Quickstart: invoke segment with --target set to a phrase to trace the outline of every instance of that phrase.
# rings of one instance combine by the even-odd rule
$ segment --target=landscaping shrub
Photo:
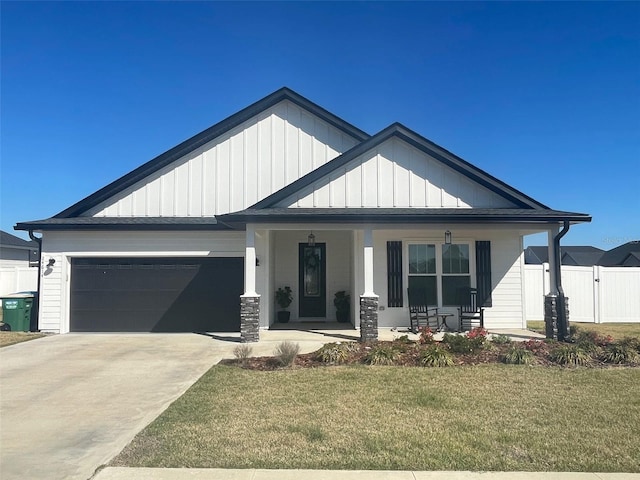
[[[629,345],[621,344],[611,344],[602,351],[599,357],[603,362],[617,364],[624,364],[635,363],[638,359],[638,354],[636,350]]]
[[[443,347],[437,344],[433,344],[424,349],[421,353],[420,357],[420,361],[423,366],[432,367],[443,367],[450,366],[454,364],[453,358],[450,352]]]
[[[540,355],[547,351],[550,345],[546,341],[538,340],[532,338],[524,342],[522,342],[522,346],[527,350],[531,352],[535,355]]]
[[[636,351],[639,355],[640,353],[640,338],[634,337],[624,337],[623,339],[618,342],[618,344],[626,347]]]
[[[500,360],[504,363],[508,364],[525,365],[530,365],[535,361],[535,357],[531,350],[526,349],[523,345],[514,344],[509,347],[505,353],[500,356]]]
[[[512,340],[506,335],[501,334],[499,335],[492,335],[491,339],[490,341],[495,344],[500,345],[504,345],[511,344]]]
[[[472,350],[481,350],[487,345],[487,341],[488,331],[481,327],[476,327],[467,333],[467,338],[469,339]]]
[[[274,355],[278,361],[282,366],[292,366],[299,352],[300,348],[298,343],[287,341],[283,341],[275,348]]]
[[[434,343],[434,338],[432,330],[428,327],[425,327],[420,330],[420,334],[419,343],[422,344],[430,344]]]
[[[473,351],[473,347],[471,341],[468,337],[464,335],[460,335],[445,333],[442,341],[452,352],[459,353],[470,353]]]
[[[551,360],[561,365],[574,366],[586,366],[591,364],[592,359],[588,352],[586,352],[577,345],[560,345],[551,352]]]
[[[337,342],[339,343],[329,343],[324,345],[317,353],[318,358],[323,362],[326,363],[342,364],[347,362],[351,353],[355,352],[359,348],[358,345],[352,342],[343,343]]]
[[[400,356],[400,352],[391,346],[381,345],[376,345],[371,347],[371,349],[366,356],[366,362],[371,365],[392,365],[397,362]]]
[[[613,342],[613,338],[610,336],[604,336],[594,331],[588,330],[582,330],[578,329],[576,334],[571,339],[583,350],[592,354],[598,354],[602,348],[609,346]]]
[[[234,347],[233,353],[235,357],[242,365],[246,365],[247,361],[252,355],[252,347],[246,344],[242,344]]]

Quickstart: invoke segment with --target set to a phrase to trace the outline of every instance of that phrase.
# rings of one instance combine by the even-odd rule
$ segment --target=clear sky
[[[640,2],[375,3],[61,2],[1,2],[1,229],[12,233],[14,223],[50,217],[159,154],[285,85],[372,135],[396,120],[553,209],[592,214],[593,223],[573,227],[562,244],[596,246],[607,249],[640,237]],[[528,244],[544,244],[547,238],[530,238]]]

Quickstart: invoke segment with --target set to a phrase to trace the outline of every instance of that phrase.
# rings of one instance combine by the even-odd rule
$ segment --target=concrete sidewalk
[[[547,480],[636,480],[640,479],[640,474],[616,473],[581,473],[559,472],[479,472],[457,471],[352,471],[330,470],[276,470],[254,469],[239,470],[215,469],[165,469],[109,467],[100,471],[92,480],[279,480],[534,480],[538,479]]]

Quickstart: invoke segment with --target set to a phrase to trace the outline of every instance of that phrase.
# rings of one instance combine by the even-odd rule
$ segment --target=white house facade
[[[39,328],[44,331],[240,331],[243,339],[251,342],[276,322],[275,290],[288,285],[292,290],[291,322],[335,322],[334,293],[344,291],[351,295],[350,322],[368,338],[375,338],[377,328],[403,327],[409,324],[407,288],[420,288],[439,311],[452,314],[451,323],[456,324],[460,289],[475,289],[484,308],[484,323],[487,328],[520,328],[526,326],[525,313],[523,235],[547,231],[555,239],[561,226],[590,221],[589,215],[552,210],[398,123],[371,136],[285,87],[166,152],[50,219],[19,223],[16,228],[42,234],[42,250]]]

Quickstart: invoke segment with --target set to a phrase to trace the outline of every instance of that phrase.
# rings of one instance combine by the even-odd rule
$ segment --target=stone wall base
[[[242,343],[253,342],[259,342],[259,336],[260,296],[252,297],[241,296],[241,321],[240,330],[241,334],[240,338]]]
[[[378,297],[368,297],[360,296],[360,341],[365,343],[378,341],[378,304],[379,300]]]
[[[566,325],[560,325],[558,316],[561,300],[558,295],[546,295],[544,302],[544,309],[545,331],[546,337],[550,339],[557,339],[562,341],[567,339],[569,334],[569,301],[568,297],[564,297],[564,305]]]

